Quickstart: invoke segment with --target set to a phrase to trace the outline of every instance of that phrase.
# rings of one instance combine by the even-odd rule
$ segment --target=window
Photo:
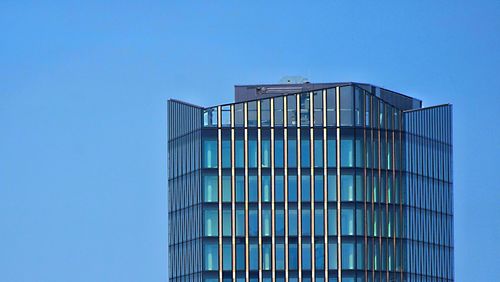
[[[250,175],[249,178],[248,194],[249,194],[248,198],[249,202],[257,202],[258,200],[258,193],[257,176],[255,175]]]
[[[342,245],[342,269],[354,269],[354,245],[353,243],[343,242]]]
[[[284,148],[283,141],[281,137],[275,139],[275,163],[275,167],[278,168],[283,168],[284,164]]]
[[[323,175],[315,175],[314,178],[314,200],[317,202],[319,202],[323,201],[324,197],[323,194],[324,194]]]
[[[334,174],[328,174],[328,179],[327,184],[328,192],[327,190],[328,196],[328,201],[332,202],[333,201],[337,201],[337,197],[336,196],[337,192],[337,188],[336,175]]]
[[[315,91],[313,95],[313,101],[314,111],[313,115],[314,119],[314,126],[322,126],[323,124],[323,97],[322,90],[318,91]]]
[[[288,201],[292,202],[296,202],[297,200],[297,176],[293,175],[289,175],[288,178]]]
[[[289,216],[289,226],[288,235],[291,236],[297,236],[297,210],[291,209],[288,210]]]
[[[262,212],[262,236],[271,236],[271,210],[267,209],[263,209]]]
[[[264,99],[266,100],[261,100],[261,106],[260,104],[261,112],[261,126],[266,127],[270,126],[270,100],[268,99]]]
[[[331,242],[329,242],[328,247],[328,261],[329,267],[328,265],[329,270],[337,270],[337,243]]]
[[[245,244],[239,243],[236,246],[236,257],[235,255],[236,263],[236,270],[244,270],[245,268]]]
[[[256,101],[251,101],[253,102],[248,102],[247,106],[248,108],[248,127],[256,127],[257,125],[257,105]]]
[[[310,176],[308,175],[304,175],[302,176],[301,187],[301,200],[304,201],[310,201],[311,199],[310,195],[311,191],[310,184]]]
[[[231,243],[224,243],[223,246],[223,269],[224,271],[228,271],[232,269],[232,247]]]
[[[245,200],[245,187],[244,176],[240,175],[237,175],[236,178],[236,196],[236,202],[244,202]]]
[[[204,212],[204,228],[205,230],[204,235],[207,236],[218,236],[218,211],[215,209],[205,209]]]
[[[301,126],[309,126],[310,124],[310,98],[309,93],[304,93],[300,94],[300,114]]]
[[[225,202],[231,202],[232,193],[231,188],[231,176],[223,176],[222,179],[222,201]]]
[[[310,270],[311,268],[311,244],[309,243],[302,243],[302,269],[306,270]]]
[[[364,212],[363,208],[356,208],[356,235],[364,235]]]
[[[251,243],[249,246],[249,266],[250,270],[258,270],[259,257],[258,254],[259,254],[258,249],[258,245],[254,243]]]
[[[262,178],[262,191],[261,193],[263,202],[270,202],[271,200],[271,195],[270,180],[270,176],[268,175],[263,175]]]
[[[360,88],[356,87],[354,92],[355,106],[354,114],[355,116],[355,125],[358,126],[363,126],[363,112],[364,114],[363,106],[364,98],[363,94],[363,90]]]
[[[218,176],[216,175],[205,175],[203,176],[204,198],[204,202],[217,202],[218,200]]]
[[[222,125],[226,127],[231,125],[231,109],[229,105],[225,106],[222,106],[221,109],[222,117],[221,115]]]
[[[342,139],[341,142],[341,167],[353,167],[354,163],[353,162],[354,158],[352,157],[354,156],[353,151],[353,140],[351,139]]]
[[[324,227],[323,229],[324,224],[323,209],[319,208],[316,208],[315,211],[315,221],[314,219],[315,227],[315,236],[320,236],[324,234]]]
[[[310,235],[311,233],[311,213],[309,209],[302,209],[302,236]]]
[[[363,167],[364,162],[363,141],[363,136],[357,135],[356,138],[355,142],[356,148],[356,167]]]
[[[238,127],[243,127],[244,125],[244,107],[243,103],[239,103],[241,104],[236,104],[234,105],[235,111],[234,115],[235,121],[235,126]]]
[[[270,167],[270,140],[262,140],[261,149],[261,164],[263,168],[267,168]]]
[[[238,208],[236,211],[236,227],[235,225],[236,231],[236,236],[245,236],[245,210],[244,212],[243,208]]]
[[[259,229],[258,220],[258,213],[256,209],[251,209],[253,210],[249,210],[249,216],[248,220],[249,228],[249,236],[257,236],[258,234],[258,227]]]
[[[244,166],[244,141],[242,140],[235,140],[235,167],[238,168],[243,168]]]
[[[323,270],[324,268],[324,244],[322,243],[316,243],[315,246],[315,266],[316,270]]]
[[[276,236],[283,236],[284,234],[285,229],[284,220],[284,211],[280,209],[276,209],[278,210],[275,210],[275,221],[276,219],[275,228]]]
[[[330,88],[332,89],[327,89],[327,99],[326,97],[327,103],[327,125],[330,126],[336,126],[336,88]]]
[[[284,184],[283,175],[276,175],[275,178],[275,202],[283,202],[284,200]]]
[[[323,141],[320,139],[315,139],[314,142],[314,167],[318,168],[323,166]]]
[[[204,126],[207,127],[216,127],[217,125],[217,107],[212,107],[214,108],[205,109],[203,113]]]
[[[363,176],[359,174],[357,174],[356,177],[356,201],[363,202],[364,198],[363,199],[364,194],[363,189]]]
[[[337,167],[336,162],[336,141],[334,137],[332,136],[328,136],[327,145],[327,159],[328,167]]]
[[[349,208],[342,208],[341,213],[341,234],[344,235],[354,235],[354,213],[353,209]]]
[[[370,95],[365,95],[365,126],[368,127],[369,127],[371,123],[370,124],[371,111],[370,113],[371,104],[371,100]]]
[[[285,255],[284,244],[282,244],[278,243],[277,245],[276,243],[276,269],[279,270],[284,270],[285,266]]]
[[[337,210],[335,209],[328,209],[328,235],[331,236],[336,236],[337,234]]]
[[[206,168],[217,168],[217,141],[215,140],[204,140],[203,145],[203,167]]]
[[[257,157],[258,153],[257,148],[257,140],[253,139],[249,139],[248,142],[248,166],[251,168],[256,168],[257,166]]]
[[[223,236],[231,236],[232,221],[231,214],[231,210],[229,209],[224,209],[223,212],[223,217],[222,221],[223,227]]]
[[[269,244],[263,244],[262,247],[262,269],[265,270],[270,270],[271,268],[271,245]]]
[[[204,243],[204,270],[218,270],[218,247],[217,243]]]
[[[288,155],[287,153],[288,159],[288,167],[293,168],[295,168],[297,165],[297,155],[296,140],[289,138],[292,136],[287,136],[289,137],[288,142]]]
[[[277,97],[275,98],[274,99],[274,126],[283,126],[283,97]]]
[[[353,175],[351,174],[344,174],[346,175],[341,175],[341,201],[354,201],[354,186]]]
[[[289,264],[289,269],[292,270],[297,270],[298,266],[298,259],[297,261],[298,255],[298,251],[297,244],[289,244],[289,254],[288,258]]]
[[[310,145],[309,136],[307,136],[307,139],[301,139],[301,167],[310,167],[310,149],[311,151]]]
[[[222,158],[222,167],[225,168],[230,168],[231,166],[231,141],[229,140],[222,140],[222,154],[221,152]]]
[[[287,122],[288,126],[295,126],[297,125],[296,114],[296,96],[294,95],[289,95],[291,96],[287,96]]]
[[[353,98],[352,87],[350,86],[346,86],[344,87],[340,87],[340,125],[343,126],[352,126],[353,124]]]

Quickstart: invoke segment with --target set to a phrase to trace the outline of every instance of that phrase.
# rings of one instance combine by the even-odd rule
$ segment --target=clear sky
[[[455,254],[456,281],[498,281],[500,277],[500,191],[498,167],[500,152],[499,106],[500,102],[500,1],[253,1],[75,1],[20,1],[0,0],[0,281],[167,281],[166,100],[174,98],[205,106],[232,102],[234,84],[275,83],[284,75],[303,75],[313,82],[355,81],[372,83],[422,99],[425,106],[451,102],[454,106]]]

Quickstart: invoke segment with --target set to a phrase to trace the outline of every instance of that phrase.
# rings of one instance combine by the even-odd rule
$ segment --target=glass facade
[[[451,105],[421,108],[418,100],[412,101],[415,107],[408,109],[408,97],[366,84],[345,83],[298,93],[278,95],[209,108],[198,107],[174,100],[169,101],[169,281],[453,281],[453,235]]]

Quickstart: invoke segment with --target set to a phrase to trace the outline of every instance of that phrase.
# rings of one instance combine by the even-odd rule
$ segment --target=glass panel
[[[203,176],[204,198],[204,202],[217,202],[218,200],[218,179],[217,175],[205,175]]]
[[[249,202],[257,202],[258,200],[258,186],[257,177],[256,175],[253,175],[249,176],[249,182],[248,191],[249,195],[248,198]]]
[[[275,228],[276,236],[283,236],[284,234],[285,229],[284,222],[284,211],[280,209],[279,210],[275,210],[275,218],[276,224]]]
[[[216,127],[217,125],[217,107],[212,107],[214,108],[205,109],[203,113],[203,118],[204,126],[207,127]]]
[[[275,167],[279,168],[283,168],[284,164],[284,153],[283,155],[284,149],[283,140],[281,139],[275,139]]]
[[[249,139],[248,142],[248,164],[249,168],[256,168],[257,166],[257,157],[258,153],[257,148],[257,140],[253,139]]]
[[[203,143],[203,167],[206,168],[217,168],[217,141],[215,140],[204,140]]]
[[[296,202],[297,200],[297,176],[293,175],[290,175],[288,178],[288,201],[292,202]]]
[[[342,245],[342,269],[354,269],[354,245],[353,243],[343,242]]]
[[[302,243],[302,269],[306,270],[310,270],[311,268],[311,245],[308,243]]]
[[[250,270],[258,270],[259,257],[258,254],[259,254],[258,249],[258,245],[256,244],[250,244],[249,247],[249,266]]]
[[[284,184],[283,175],[276,175],[275,178],[275,202],[283,202],[284,200]]]
[[[302,227],[301,225],[302,231],[302,236],[311,234],[311,214],[309,209],[302,209]]]
[[[354,180],[353,175],[349,174],[344,174],[346,175],[341,175],[341,201],[354,201]]]
[[[353,209],[349,208],[342,208],[341,213],[341,234],[344,235],[354,235],[354,213]]]
[[[301,139],[301,167],[310,167],[310,143],[309,139]],[[306,137],[309,138],[309,137],[310,136]]]
[[[241,208],[240,208],[236,210],[236,228],[235,226],[236,232],[235,236],[245,236],[245,211]]]
[[[353,98],[352,87],[350,86],[346,86],[344,87],[340,87],[340,125],[343,126],[352,126],[353,124]]]
[[[289,254],[288,258],[289,264],[289,269],[292,270],[297,270],[298,266],[298,262],[297,257],[298,259],[298,253],[297,244],[289,244]]]
[[[264,99],[266,100],[261,100],[261,106],[260,104],[261,112],[261,126],[266,127],[270,126],[270,100],[268,99]]]
[[[291,96],[287,96],[287,122],[288,126],[295,126],[297,125],[296,114],[296,96],[294,95],[289,95]]]
[[[365,126],[368,127],[371,125],[370,119],[371,115],[371,98],[369,94],[366,94],[365,97]]]
[[[218,247],[217,243],[204,243],[204,270],[218,270]]]
[[[251,101],[253,102],[248,102],[247,106],[248,114],[248,126],[251,127],[256,127],[257,125],[257,105],[256,101]]]
[[[235,140],[235,167],[238,168],[243,168],[244,166],[244,141],[242,140]]]
[[[225,106],[222,106],[221,109],[222,117],[221,115],[222,126],[230,126],[231,124],[231,109],[229,105]]]
[[[356,144],[356,167],[363,167],[364,163],[363,141],[363,137],[361,134],[357,134],[355,142]]]
[[[271,210],[265,209],[263,210],[262,211],[262,236],[271,236]]]
[[[222,179],[222,201],[225,202],[231,202],[232,193],[231,184],[231,176],[223,176]]]
[[[262,177],[262,193],[261,191],[262,197],[262,201],[265,202],[270,202],[271,200],[271,192],[270,181],[270,177],[269,175],[265,175],[263,176]]]
[[[323,95],[321,90],[319,91],[315,91],[313,95],[314,111],[313,115],[314,117],[314,126],[322,126],[323,124]]]
[[[239,270],[244,270],[245,268],[245,244],[237,244],[236,247],[236,257],[235,255],[236,263],[236,269]]]
[[[248,217],[249,223],[249,236],[257,236],[258,234],[258,227],[259,229],[258,222],[258,213],[256,209],[252,209],[254,210],[249,210],[249,219]]]
[[[363,208],[356,208],[356,234],[359,235],[364,235],[364,212]]]
[[[328,212],[328,235],[330,236],[334,235],[333,236],[337,235],[337,210],[335,209],[330,209],[329,207]]]
[[[328,196],[328,201],[337,201],[337,196],[336,198],[337,190],[337,186],[336,175],[334,174],[328,174],[328,179],[327,183],[328,191],[327,190]]]
[[[288,160],[288,167],[293,168],[295,168],[297,165],[297,155],[296,140],[292,139],[291,140],[289,135],[288,146],[288,155],[287,153]]]
[[[318,168],[323,166],[323,140],[319,139],[315,139],[314,142],[314,167]]]
[[[320,209],[316,208],[315,211],[315,236],[320,236],[324,234],[324,227],[323,229],[324,224],[323,209],[319,208]]]
[[[302,178],[301,185],[301,200],[306,202],[311,200],[310,195],[311,191],[310,186],[310,176],[308,175],[304,175],[300,178]]]
[[[236,177],[236,188],[236,202],[244,202],[245,200],[245,187],[244,176],[239,175],[237,176]]]
[[[331,242],[329,242],[328,247],[328,258],[329,270],[337,270],[337,243]]]
[[[271,268],[271,245],[269,244],[263,244],[262,247],[262,269],[265,270],[270,270]]]
[[[279,270],[284,270],[285,266],[285,248],[284,244],[276,244],[276,269]]]
[[[283,97],[278,97],[274,98],[274,126],[282,126],[283,124]]]
[[[314,200],[317,202],[322,202],[324,198],[323,196],[324,192],[323,177],[323,175],[315,175],[314,178],[315,179],[314,184]]]
[[[231,236],[232,221],[231,214],[231,210],[229,209],[224,209],[223,212],[223,223],[222,221],[223,227],[223,236]]]
[[[218,211],[216,210],[206,209],[204,212],[204,228],[205,230],[204,235],[207,236],[218,236]]]
[[[232,270],[232,247],[231,243],[224,243],[223,246],[223,270],[226,271]]]
[[[327,145],[327,157],[328,167],[337,167],[336,162],[336,141],[334,137],[332,136],[328,136]]]
[[[327,116],[327,125],[330,126],[336,126],[336,89],[334,88],[330,88],[332,89],[327,89]]]
[[[324,268],[324,245],[321,243],[316,243],[315,246],[315,268],[318,270],[323,270]],[[318,279],[315,280],[318,281]]]
[[[238,127],[243,127],[244,125],[244,107],[243,103],[239,103],[241,104],[235,104],[234,107],[235,111],[234,115],[235,121],[235,126]]]
[[[342,139],[341,142],[341,167],[353,167],[354,163],[353,141],[352,139],[351,139]]]
[[[267,168],[270,167],[270,140],[262,140],[261,144],[262,148],[261,158],[261,164],[263,168]]]
[[[222,140],[222,153],[221,151],[222,159],[222,167],[225,168],[230,168],[231,166],[231,141],[229,140]]]
[[[289,228],[288,232],[289,236],[297,236],[297,210],[291,209],[290,208],[288,212],[289,214]]]
[[[364,99],[362,91],[364,91],[356,86],[354,96],[355,94],[355,108],[354,112],[355,118],[355,125],[358,126],[363,126],[363,114],[364,112],[363,107]]]
[[[303,93],[301,94],[300,95],[300,112],[301,126],[310,126],[310,98],[309,93]]]

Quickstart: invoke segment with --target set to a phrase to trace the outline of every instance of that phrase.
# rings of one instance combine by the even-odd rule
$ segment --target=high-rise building
[[[235,102],[206,108],[175,100],[168,101],[168,131],[169,267],[169,281],[434,281],[454,281],[453,254],[452,108],[449,104],[423,108],[420,100],[365,83],[302,83],[296,84],[253,85],[235,87]]]

